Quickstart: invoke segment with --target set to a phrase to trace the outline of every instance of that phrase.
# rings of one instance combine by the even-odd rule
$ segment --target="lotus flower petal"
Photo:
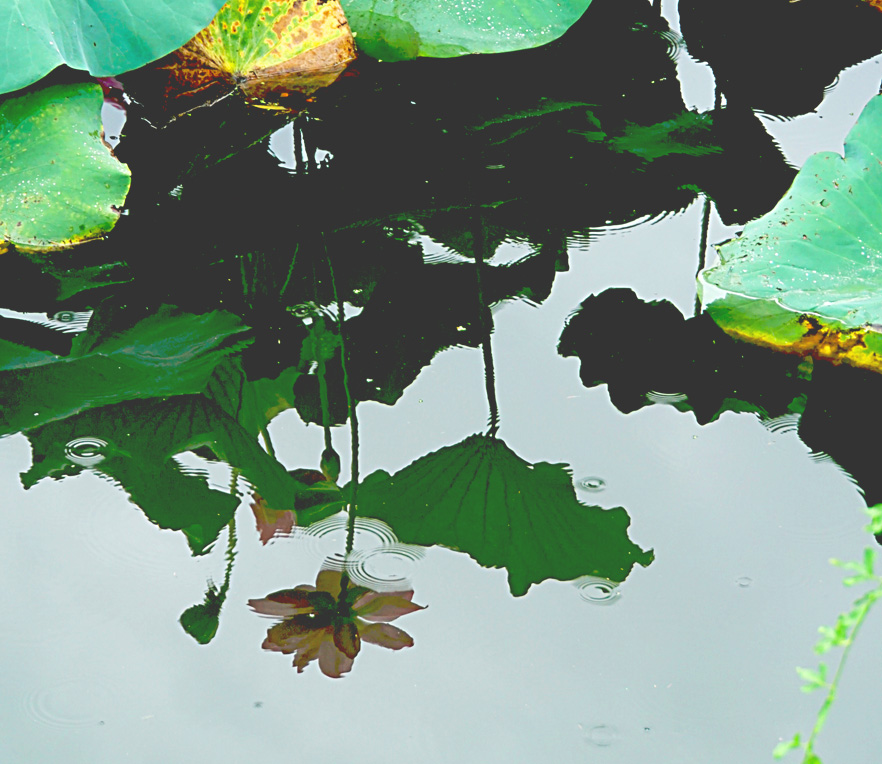
[[[313,625],[300,619],[289,619],[270,627],[263,645],[264,649],[273,650],[289,654],[301,649],[316,639],[316,635],[320,635],[323,629],[320,624]]]
[[[318,574],[316,580],[316,586],[318,590],[327,592],[335,598],[339,597],[341,589],[342,571],[323,569]]]
[[[320,656],[322,647],[330,643],[326,638],[331,634],[320,630],[313,633],[308,643],[302,648],[297,651],[292,665],[297,668],[298,673],[302,673],[308,664]],[[331,642],[331,649],[334,649]]]
[[[372,624],[367,624],[360,629],[361,638],[366,642],[394,650],[398,650],[407,647],[413,646],[414,642],[411,636],[399,628],[386,623],[374,623]]]
[[[358,616],[368,621],[381,622],[389,622],[403,615],[426,608],[410,602],[410,599],[413,595],[413,591],[405,592],[381,593],[371,592],[360,598],[355,604],[353,608]]]
[[[355,623],[351,621],[347,621],[338,626],[334,631],[333,640],[336,647],[348,657],[354,659],[360,651],[360,646],[361,640],[359,635],[359,631]]]
[[[296,589],[281,590],[261,599],[248,599],[248,605],[256,612],[262,615],[286,618],[297,615],[313,612],[314,608],[307,594]]]
[[[333,678],[339,678],[345,673],[350,671],[354,662],[354,658],[348,656],[339,650],[334,643],[333,639],[324,639],[321,643],[318,649],[318,656],[319,666],[322,672],[327,676]]]

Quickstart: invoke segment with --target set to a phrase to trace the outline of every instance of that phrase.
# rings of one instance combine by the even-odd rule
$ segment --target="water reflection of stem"
[[[294,270],[299,250],[299,242],[296,243],[294,252],[292,256],[286,277],[280,289],[279,296],[280,300],[284,297],[292,277]]]
[[[349,498],[346,549],[346,558],[350,555],[354,546],[355,524],[357,509],[357,492],[359,476],[358,461],[359,442],[356,403],[351,394],[348,371],[348,345],[346,337],[344,305],[337,287],[334,270],[329,253],[325,250],[326,259],[336,307],[338,326],[340,335],[341,365],[344,389],[347,401],[351,436],[351,455],[350,494]],[[348,575],[344,567],[341,580],[340,602],[345,599],[349,581]]]
[[[253,278],[250,285],[249,285],[245,267],[245,261],[246,257],[251,262],[251,254],[249,253],[239,257],[240,273],[241,279],[243,300],[247,305],[251,305],[249,298],[249,296],[253,291]]]
[[[706,252],[708,241],[711,206],[711,199],[705,194],[704,201],[703,212],[699,248],[698,265],[696,275],[705,268],[706,260]],[[701,311],[701,303],[698,294],[696,293],[694,308],[694,316],[698,316]]]
[[[235,549],[237,541],[235,519],[235,513],[231,518],[228,524],[228,542],[225,557],[227,564],[225,571],[224,582],[219,592],[221,599],[225,596],[229,588],[232,569],[235,556]],[[235,496],[240,474],[239,468],[233,468],[231,472],[230,487],[230,495]]]
[[[228,525],[228,543],[225,558],[227,562],[225,573],[224,581],[219,591],[219,596],[222,600],[228,591],[230,584],[231,574],[236,553],[235,549],[237,542],[235,516],[233,516]]]
[[[332,448],[330,429],[330,421],[329,400],[326,376],[326,365],[322,352],[318,352],[316,361],[317,365],[316,372],[318,379],[321,414],[322,418],[322,425],[324,433],[324,444],[326,450]]]
[[[480,218],[474,228],[474,248],[476,264],[476,280],[479,316],[479,323],[482,335],[482,350],[485,372],[485,387],[488,401],[489,413],[489,428],[488,433],[491,437],[495,437],[499,428],[499,418],[495,384],[495,372],[491,342],[491,336],[493,328],[492,314],[484,299],[482,275],[486,245],[485,226]]]
[[[298,124],[296,121],[292,124],[292,129],[294,145],[294,154],[295,166],[299,171],[302,161],[303,163],[303,153],[302,134]]]

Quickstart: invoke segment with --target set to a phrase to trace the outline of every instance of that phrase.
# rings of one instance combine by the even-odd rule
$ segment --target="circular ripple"
[[[114,568],[121,566],[150,576],[163,577],[170,575],[169,563],[165,556],[158,553],[150,534],[145,532],[144,516],[140,513],[128,511],[119,505],[119,497],[105,489],[96,491],[90,500],[84,503],[76,527],[71,536],[72,542],[81,545],[98,559]],[[103,483],[109,483],[119,490],[117,482],[99,473],[91,473]]]
[[[793,413],[787,414],[764,421],[763,424],[770,432],[777,434],[785,434],[793,432],[797,432],[801,416],[800,414]]]
[[[592,604],[607,606],[615,604],[621,597],[621,593],[619,589],[620,584],[601,577],[589,576],[578,578],[574,583],[579,592],[580,596],[583,600]]]
[[[619,736],[617,728],[611,725],[602,724],[591,727],[586,732],[586,740],[591,744],[598,747],[608,747],[614,744]]]
[[[605,235],[637,228],[645,224],[652,224],[658,222],[670,214],[666,212],[659,215],[644,215],[638,218],[621,223],[617,223],[612,220],[607,220],[604,225],[596,230],[596,235]]]
[[[66,728],[104,725],[104,719],[111,713],[118,701],[111,690],[104,685],[91,680],[72,679],[41,688],[29,694],[25,700],[26,711],[32,720],[51,726]]]
[[[833,468],[842,475],[862,493],[864,492],[857,479],[837,462],[834,458],[822,451],[811,451],[808,455],[809,459],[814,463],[820,465],[828,465]]]
[[[650,391],[645,394],[645,396],[649,402],[657,404],[672,405],[688,401],[688,395],[684,393],[666,393],[655,391]]]
[[[596,493],[602,491],[606,488],[606,482],[602,478],[594,476],[591,476],[581,479],[577,483],[577,487],[583,490]]]
[[[293,537],[301,540],[311,552],[323,557],[342,558],[345,553],[348,524],[348,518],[344,512],[333,517],[327,518],[305,528],[295,530]],[[384,522],[370,518],[356,518],[353,551],[365,550],[396,545],[398,540],[391,528]]]
[[[672,60],[677,57],[684,44],[683,38],[678,34],[670,30],[663,30],[656,33],[658,37],[661,37],[665,42],[667,49],[667,54]]]
[[[366,550],[357,550],[350,556],[346,567],[353,582],[376,591],[396,591],[410,588],[411,574],[414,565],[424,557],[425,552],[421,547],[399,544],[390,545]]]
[[[76,312],[67,310],[58,312],[52,316],[50,321],[47,323],[57,330],[67,333],[78,333],[86,330],[93,311]]]
[[[100,438],[88,437],[81,437],[73,440],[66,444],[64,451],[67,459],[76,464],[86,467],[91,467],[101,462],[105,458],[108,443]]]
[[[321,314],[321,308],[314,302],[305,302],[289,307],[288,311],[297,317],[303,319],[314,318]]]

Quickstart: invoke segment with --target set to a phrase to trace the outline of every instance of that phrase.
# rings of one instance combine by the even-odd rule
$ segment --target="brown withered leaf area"
[[[305,97],[333,83],[356,57],[354,41],[339,0],[241,0],[224,6],[209,26],[186,45],[153,65],[149,78],[140,78],[141,94],[139,100],[156,102],[168,116],[180,115],[200,106],[209,105],[238,91],[251,101],[295,109],[301,107]]]

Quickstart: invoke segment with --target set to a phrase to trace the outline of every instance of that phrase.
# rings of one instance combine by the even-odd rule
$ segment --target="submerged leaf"
[[[243,0],[225,4],[209,26],[158,66],[168,74],[166,98],[174,104],[172,111],[182,112],[231,93],[238,88],[246,97],[255,99],[286,98],[293,92],[307,95],[332,83],[356,56],[352,36],[338,0]]]
[[[610,143],[614,151],[621,153],[631,153],[648,161],[671,155],[698,156],[722,153],[723,149],[718,143],[713,131],[713,120],[711,115],[685,111],[673,118],[660,123],[647,126],[632,124],[626,126],[621,136],[611,138]]]
[[[626,578],[634,564],[648,565],[653,559],[652,551],[643,551],[626,536],[630,519],[623,507],[607,510],[579,503],[564,465],[544,463],[528,464],[498,439],[475,434],[460,443],[429,454],[392,476],[380,471],[368,476],[359,489],[359,512],[388,522],[402,542],[423,545],[439,544],[467,553],[483,566],[508,568],[510,591],[517,597],[526,593],[531,585],[547,579],[571,580],[588,573],[619,582]]]
[[[780,350],[882,371],[882,160],[882,95],[870,101],[845,142],[845,158],[829,151],[811,156],[799,173],[789,192],[770,213],[747,225],[742,236],[719,247],[721,263],[700,273],[703,306],[724,330],[735,337]]]
[[[102,89],[96,83],[49,87],[4,101],[0,106],[0,204],[0,238],[25,250],[55,249],[79,243],[113,229],[130,186],[130,170],[115,158],[101,136]]]

